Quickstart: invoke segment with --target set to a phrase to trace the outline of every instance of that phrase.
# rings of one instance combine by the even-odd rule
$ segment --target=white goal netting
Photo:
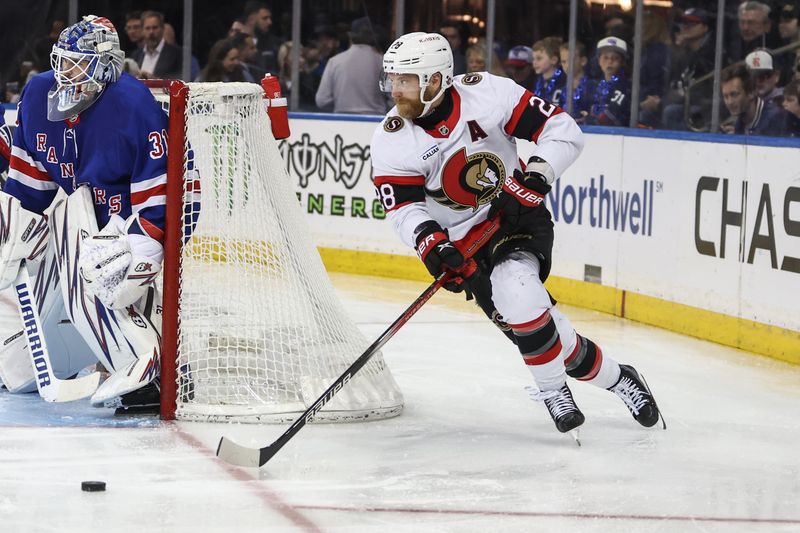
[[[184,244],[180,257],[179,313],[176,418],[208,421],[229,420],[253,422],[290,421],[310,406],[325,390],[369,345],[337,299],[313,242],[271,130],[260,85],[237,83],[188,83],[189,96],[185,114],[185,130],[187,136],[184,199]],[[400,413],[404,399],[381,355],[377,354],[325,408],[316,418],[333,421],[388,417]],[[156,96],[163,102],[168,96]]]

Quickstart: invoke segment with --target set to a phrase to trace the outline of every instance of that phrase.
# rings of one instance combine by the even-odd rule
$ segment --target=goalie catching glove
[[[416,230],[416,251],[431,275],[438,277],[444,270],[456,271],[459,275],[444,284],[444,288],[452,292],[460,292],[464,290],[463,282],[467,280],[477,271],[474,261],[466,262],[462,253],[449,238],[445,230],[435,221],[429,220],[419,225]]]
[[[80,262],[80,271],[89,292],[93,294],[109,309],[122,309],[133,304],[143,297],[160,271],[163,257],[163,247],[159,242],[149,236],[136,233],[127,234],[127,230],[134,224],[138,224],[138,215],[131,216],[127,222],[116,214],[99,233],[84,239]]]
[[[18,199],[0,190],[0,289],[4,289],[12,284],[16,278],[21,260],[33,261],[42,260],[49,240],[49,228],[46,217],[24,209]]]
[[[554,171],[550,164],[536,156],[532,156],[529,161],[525,171],[515,170],[513,175],[507,177],[503,185],[502,192],[492,201],[488,217],[493,218],[497,213],[501,213],[504,222],[517,227],[530,225],[542,216],[538,208],[544,204],[544,198],[550,190],[555,177]]]

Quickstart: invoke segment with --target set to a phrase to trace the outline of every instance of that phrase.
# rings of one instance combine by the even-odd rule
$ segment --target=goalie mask
[[[125,53],[120,49],[118,35],[114,26],[107,18],[88,15],[81,21],[62,31],[51,52],[51,66],[55,74],[56,84],[48,94],[48,120],[53,121],[61,121],[78,114],[88,108],[98,97],[107,84],[118,80],[121,73]]]
[[[383,75],[381,81],[381,90],[385,92],[392,92],[392,87],[390,74],[414,74],[418,76],[420,87],[420,100],[424,107],[420,117],[428,114],[434,101],[442,95],[446,89],[453,85],[453,56],[448,42],[442,35],[435,33],[414,32],[402,36],[392,43],[383,57]],[[425,92],[435,73],[441,74],[441,84],[437,93],[427,101],[425,97]]]

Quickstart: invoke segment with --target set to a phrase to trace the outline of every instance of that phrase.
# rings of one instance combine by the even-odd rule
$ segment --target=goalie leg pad
[[[5,234],[0,249],[0,289],[10,286],[14,280],[21,260],[40,261],[44,256],[48,241],[48,226],[46,217],[24,209],[16,198],[0,190],[0,226]]]
[[[38,304],[45,338],[49,349],[53,374],[60,379],[65,379],[76,374],[85,367],[97,361],[94,355],[66,317],[58,279],[55,254],[50,251],[45,259],[30,273],[35,280],[32,284],[35,290],[35,298]],[[30,392],[36,389],[35,376],[28,353],[27,345],[13,287],[0,291],[0,378],[6,385],[10,392]],[[29,269],[35,265],[28,264]]]
[[[76,192],[54,206],[51,216],[54,243],[57,251],[62,293],[67,315],[96,357],[111,374],[121,373],[119,377],[109,379],[110,383],[101,385],[93,398],[93,403],[101,402],[119,391],[126,392],[145,385],[157,377],[160,355],[160,316],[158,321],[151,320],[149,316],[144,316],[136,304],[120,310],[106,308],[102,302],[87,290],[85,282],[79,273],[79,264],[84,236],[99,234],[94,216],[92,197],[87,187],[80,187]],[[160,312],[160,297],[153,287],[148,287],[143,302],[150,302],[153,316]],[[134,375],[138,372],[134,381],[129,381]],[[112,380],[125,382],[115,384]]]

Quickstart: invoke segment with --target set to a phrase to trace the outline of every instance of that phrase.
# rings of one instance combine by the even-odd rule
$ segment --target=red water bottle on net
[[[265,93],[265,98],[267,106],[267,112],[271,122],[272,134],[276,140],[287,139],[290,135],[290,131],[288,117],[288,112],[287,99],[282,95],[278,77],[267,73],[261,81],[261,85]]]

